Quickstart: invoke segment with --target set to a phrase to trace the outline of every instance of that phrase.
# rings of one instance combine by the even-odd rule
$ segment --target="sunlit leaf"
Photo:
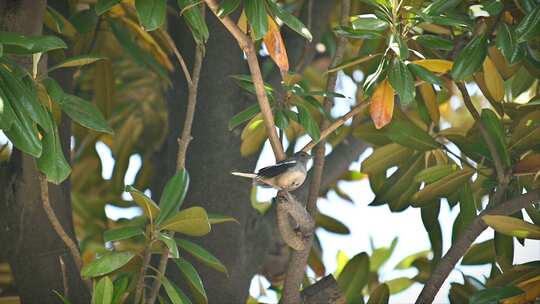
[[[208,303],[208,301],[204,287],[201,279],[198,273],[194,267],[186,260],[181,257],[179,258],[174,260],[174,261],[180,270],[184,277],[191,290],[193,296],[197,299],[195,302],[200,303]]]
[[[195,243],[185,239],[176,239],[176,244],[182,249],[204,264],[226,274],[228,273],[226,267],[221,263],[222,262],[205,249],[199,245]]]
[[[377,86],[371,98],[370,110],[370,114],[373,121],[377,129],[379,129],[389,124],[392,119],[393,112],[394,106],[394,90],[390,84],[388,80],[385,80]]]
[[[252,31],[254,40],[258,40],[264,37],[264,36],[268,30],[268,20],[266,12],[265,7],[264,1],[258,0],[244,0],[244,7],[246,16]]]
[[[144,232],[140,227],[134,226],[125,226],[127,227],[123,227],[107,230],[104,232],[103,237],[105,242],[122,240],[127,239],[144,234]]]
[[[82,276],[86,278],[96,277],[104,275],[114,271],[120,268],[129,262],[136,255],[131,252],[112,252],[98,258],[90,264],[84,266],[81,271]]]
[[[130,193],[135,203],[140,206],[146,216],[153,220],[155,219],[160,212],[160,210],[156,203],[152,199],[148,197],[143,193],[133,187],[129,185],[127,185],[125,191]]]
[[[421,66],[432,72],[437,73],[445,73],[452,69],[453,65],[453,62],[451,61],[439,59],[423,59],[419,60],[416,60],[411,63],[419,65]]]
[[[481,218],[484,222],[498,232],[502,233],[506,235],[513,236],[521,238],[540,239],[540,227],[535,225],[513,217],[508,216],[496,215],[486,215]]]
[[[171,215],[168,219],[164,221],[159,229],[172,231],[182,233],[187,235],[196,236],[201,236],[205,235],[210,232],[210,225],[206,211],[200,207],[189,207],[191,208],[184,209],[176,213]]]
[[[135,6],[138,18],[141,23],[146,31],[152,31],[160,27],[164,23],[166,12],[166,0],[135,0]]]
[[[453,79],[457,80],[461,80],[477,71],[482,65],[487,54],[487,35],[481,35],[473,38],[460,52],[457,56],[454,63],[452,67],[451,75]]]
[[[182,205],[188,190],[189,186],[189,175],[186,169],[180,169],[169,179],[164,188],[160,199],[159,204],[161,211],[159,215],[156,220],[157,224],[161,223],[168,219],[174,212],[179,210]]]
[[[112,303],[113,293],[114,288],[111,280],[109,277],[105,276],[99,280],[95,286],[94,291],[92,295],[92,304],[110,304]]]
[[[357,303],[363,300],[362,290],[367,283],[370,266],[369,256],[363,252],[353,257],[346,265],[339,276],[337,282],[347,300],[347,303]]]
[[[312,39],[312,35],[308,28],[297,18],[282,8],[272,0],[267,0],[268,7],[270,12],[274,17],[278,17],[284,23],[293,30],[304,37],[309,41],[313,40]]]
[[[269,27],[268,32],[264,36],[263,40],[266,47],[270,56],[279,68],[282,73],[288,72],[289,68],[289,63],[286,50],[285,45],[281,36],[280,32],[279,27],[275,21],[270,17],[268,17],[268,21]]]

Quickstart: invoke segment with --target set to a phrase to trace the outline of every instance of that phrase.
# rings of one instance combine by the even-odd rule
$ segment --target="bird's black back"
[[[270,178],[277,176],[283,173],[287,170],[295,166],[297,162],[293,161],[284,161],[286,162],[281,162],[271,166],[265,167],[260,169],[257,174],[260,176]]]

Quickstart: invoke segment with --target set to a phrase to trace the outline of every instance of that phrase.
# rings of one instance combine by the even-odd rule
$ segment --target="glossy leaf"
[[[412,205],[416,207],[422,206],[430,202],[435,199],[445,196],[449,195],[464,183],[467,182],[474,173],[474,171],[468,168],[463,169],[455,172],[431,184],[427,185],[422,189],[413,195],[412,200]]]
[[[162,241],[167,247],[169,250],[169,254],[173,259],[179,258],[179,253],[177,245],[175,241],[172,237],[168,235],[163,233],[159,233],[158,238],[158,240]]]
[[[469,304],[484,304],[497,303],[501,300],[522,294],[523,290],[513,286],[506,286],[502,287],[497,287],[480,290],[473,294],[470,300]]]
[[[256,104],[254,104],[242,111],[233,116],[229,122],[228,126],[229,130],[232,130],[241,124],[251,119],[260,112],[260,108],[257,102]]]
[[[95,260],[90,264],[86,265],[82,268],[81,273],[84,278],[90,278],[95,277],[102,276],[109,273],[114,271],[122,267],[128,263],[136,255],[131,252],[111,252],[100,257]]]
[[[520,238],[540,239],[540,227],[516,218],[515,217],[498,215],[486,215],[481,218],[484,222],[498,232],[502,233],[506,235],[513,236]]]
[[[65,94],[63,99],[60,101],[56,100],[60,107],[69,117],[82,126],[93,130],[110,134],[113,134],[113,130],[108,126],[107,122],[101,113],[94,104],[78,97],[74,95]]]
[[[148,197],[137,189],[129,185],[127,185],[125,191],[130,193],[135,203],[140,206],[146,216],[152,220],[156,218],[160,212],[160,209],[156,203],[152,199]]]
[[[210,224],[214,225],[215,224],[219,224],[229,222],[233,222],[237,224],[241,224],[235,218],[228,216],[220,214],[214,213],[208,213],[208,219],[210,223]]]
[[[101,56],[91,55],[79,55],[81,56],[77,56],[71,57],[65,60],[50,68],[49,71],[50,72],[59,68],[77,67],[87,65],[96,62],[96,61],[105,59],[105,58]]]
[[[271,14],[275,17],[277,17],[290,28],[311,42],[312,38],[312,35],[308,28],[297,18],[293,15],[282,8],[272,0],[267,0],[268,7]]]
[[[267,50],[269,54],[272,59],[276,64],[282,73],[288,72],[289,68],[289,63],[286,50],[285,45],[281,36],[279,27],[275,21],[270,17],[268,17],[269,30],[264,36],[263,40]]]
[[[527,13],[521,21],[516,28],[516,33],[518,38],[518,42],[523,42],[538,36],[540,33],[540,6],[537,4],[535,8],[531,12]]]
[[[167,279],[166,276],[162,276],[161,280],[166,293],[169,298],[173,304],[191,304],[191,302],[183,292],[172,282]]]
[[[11,32],[4,32],[0,31],[0,44],[3,44],[3,53],[10,53],[22,55],[47,52],[53,50],[67,48],[67,46],[60,38],[53,36],[26,36]]]
[[[454,43],[450,40],[436,35],[424,34],[414,37],[414,38],[419,44],[426,48],[430,48],[434,49],[443,50],[449,51],[453,49],[454,45]]]
[[[392,88],[396,91],[400,98],[400,102],[405,105],[410,103],[414,99],[415,93],[415,88],[413,78],[406,65],[401,61],[396,61],[390,68],[388,72],[388,79],[390,82]]]
[[[379,31],[371,30],[355,29],[350,27],[344,26],[338,26],[333,29],[333,31],[336,35],[346,37],[352,39],[375,39],[382,38],[383,34]]]
[[[188,190],[189,186],[189,175],[186,169],[179,169],[173,177],[171,177],[165,186],[159,202],[159,205],[161,210],[155,222],[159,225],[168,219],[172,216],[174,212],[178,211],[182,205]]]
[[[411,63],[418,65],[419,65],[434,73],[445,73],[451,70],[453,66],[453,62],[451,61],[440,59],[423,59],[419,60],[416,60]]]
[[[407,65],[407,66],[412,73],[418,78],[427,82],[441,86],[443,86],[443,83],[441,79],[432,72],[423,66],[416,64],[412,63]]]
[[[439,180],[458,170],[460,168],[455,164],[447,164],[445,165],[439,165],[427,168],[418,173],[414,178],[415,182],[419,183],[424,182],[428,184]]]
[[[481,120],[490,136],[493,140],[498,152],[499,156],[506,166],[510,166],[511,164],[510,156],[508,150],[506,141],[504,128],[501,122],[497,116],[492,110],[488,109],[483,109],[481,113]]]
[[[410,148],[421,151],[429,151],[440,147],[440,145],[431,135],[421,128],[416,125],[405,116],[401,116],[395,118],[389,126],[384,131],[386,136],[393,141]]]
[[[366,30],[383,31],[388,28],[389,24],[387,22],[374,17],[358,15],[359,16],[352,16],[351,19],[352,28],[356,30]]]
[[[166,0],[135,0],[135,6],[138,18],[140,22],[146,31],[152,31],[160,27],[164,23],[166,14],[167,2]]]
[[[314,141],[318,141],[320,137],[320,131],[319,127],[316,122],[313,118],[312,115],[306,107],[302,105],[297,105],[298,113],[298,118],[300,123],[304,128],[306,132]]]
[[[379,129],[389,124],[392,119],[393,112],[394,106],[394,90],[390,84],[388,80],[383,80],[376,88],[371,98],[370,110],[370,114],[376,128]]]
[[[463,265],[477,265],[488,264],[493,262],[495,258],[495,250],[494,243],[493,239],[474,244],[470,247],[464,256],[461,263]]]
[[[202,263],[210,267],[226,274],[228,274],[226,267],[213,255],[205,249],[197,244],[188,240],[184,239],[175,239],[177,245],[183,250],[191,255]]]
[[[343,293],[348,303],[357,303],[363,300],[362,290],[367,283],[370,266],[369,256],[363,252],[353,257],[346,265],[339,276],[337,282]]]
[[[461,51],[457,56],[455,60],[454,64],[452,68],[451,75],[454,80],[462,80],[466,77],[471,75],[479,69],[482,65],[487,54],[487,35],[481,35],[473,38]]]
[[[221,18],[227,16],[236,10],[239,5],[240,5],[241,1],[242,0],[225,0],[220,3],[220,6],[217,12],[217,16]]]
[[[180,257],[180,258],[174,260],[180,271],[184,277],[191,290],[193,296],[197,299],[196,302],[199,303],[208,303],[208,301],[204,287],[201,279],[198,273],[194,267],[186,260]]]
[[[100,15],[106,12],[112,8],[115,5],[121,2],[121,0],[98,0],[94,8],[97,15]]]
[[[103,235],[104,240],[105,242],[109,242],[127,239],[144,234],[144,232],[140,227],[132,226],[125,226],[127,227],[123,227],[112,229],[106,230]]]
[[[196,236],[201,236],[205,235],[210,232],[210,225],[206,211],[200,207],[192,207],[182,210],[171,216],[162,223],[160,229],[182,233],[187,235]]]
[[[113,284],[110,278],[106,276],[105,276],[99,280],[95,286],[94,291],[92,295],[92,304],[112,304],[113,292],[114,289]]]
[[[264,1],[258,0],[244,0],[244,7],[246,16],[253,34],[254,40],[258,40],[264,37],[268,30],[268,21]]]
[[[15,113],[7,97],[4,93],[1,85],[0,87],[0,129],[7,130],[11,127],[12,124],[15,119],[16,118]]]
[[[491,96],[494,100],[499,102],[503,100],[505,94],[504,81],[502,77],[497,70],[494,64],[490,58],[486,57],[483,64],[483,69],[485,84]]]
[[[178,5],[183,11],[183,15],[191,31],[195,41],[198,44],[203,44],[207,42],[209,35],[208,28],[204,19],[201,12],[201,7],[197,4],[198,2],[194,0],[177,0]]]
[[[350,234],[350,231],[346,225],[334,218],[319,212],[317,216],[315,221],[317,226],[326,230],[337,234],[341,234],[345,235]]]
[[[54,125],[52,132],[44,133],[42,140],[42,153],[37,162],[38,169],[46,175],[48,181],[57,185],[64,181],[68,177],[71,172],[71,167],[65,158],[57,128],[53,121],[52,114],[50,117],[52,125]]]
[[[514,29],[508,25],[506,23],[502,22],[497,31],[496,44],[497,47],[501,52],[509,63],[512,64],[516,62],[522,52],[520,52],[520,47],[517,41],[517,37]]]
[[[440,111],[437,96],[434,90],[432,85],[427,83],[422,83],[418,88],[422,101],[424,104],[431,120],[436,125],[438,125],[440,118]]]

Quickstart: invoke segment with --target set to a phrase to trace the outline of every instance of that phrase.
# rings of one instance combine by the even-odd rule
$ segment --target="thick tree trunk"
[[[90,299],[88,291],[80,278],[79,272],[68,250],[53,229],[43,209],[39,189],[38,171],[34,159],[14,149],[8,164],[3,166],[0,208],[0,238],[2,246],[7,252],[7,257],[14,275],[18,293],[23,303],[53,303],[58,301],[52,290],[64,294],[74,303],[88,303]],[[46,1],[23,0],[25,1],[0,1],[0,29],[7,31],[16,32],[27,35],[39,35],[42,31],[42,22]],[[69,180],[58,186],[49,184],[50,200],[55,212],[64,228],[71,238],[75,238],[72,221]],[[65,154],[69,155],[70,126],[66,120],[60,126],[61,139]],[[31,67],[31,62],[26,62],[26,67]]]

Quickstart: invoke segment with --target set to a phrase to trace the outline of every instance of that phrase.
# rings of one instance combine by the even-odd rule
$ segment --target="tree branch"
[[[285,243],[295,250],[305,250],[307,238],[313,233],[315,227],[315,223],[313,219],[302,205],[298,201],[296,198],[286,191],[279,191],[277,197],[277,222],[280,233]],[[299,227],[292,227],[289,216],[293,218],[294,221]]]
[[[470,113],[473,117],[477,123],[481,134],[485,141],[492,156],[496,172],[499,185],[504,185],[508,184],[508,179],[505,174],[503,163],[493,140],[482,122],[479,114],[475,109],[469,94],[463,82],[460,81],[455,83],[462,94],[464,103]]]
[[[220,18],[217,14],[219,7],[215,0],[205,0],[208,6],[211,10],[238,42],[239,47],[243,50],[246,56],[251,76],[255,87],[257,100],[258,101],[266,131],[275,156],[277,161],[284,160],[286,156],[282,146],[275,126],[273,114],[264,87],[264,83],[261,71],[258,62],[256,49],[250,37],[243,32],[229,16],[227,16]]]
[[[431,303],[442,285],[449,274],[454,268],[457,263],[470,247],[478,236],[488,227],[481,218],[486,215],[510,215],[536,202],[540,202],[540,189],[537,189],[497,205],[485,210],[476,217],[463,233],[456,241],[437,265],[431,276],[425,285],[415,303],[420,304]]]
[[[196,48],[194,63],[191,78],[186,78],[192,80],[188,82],[188,94],[186,115],[181,136],[178,140],[177,169],[178,170],[184,169],[187,151],[190,142],[192,138],[191,131],[194,118],[197,99],[198,87],[203,60],[205,52],[204,45],[197,45]],[[149,295],[148,303],[153,303],[155,302],[162,283],[161,277],[165,275],[169,254],[168,246],[163,246],[159,263],[158,270],[157,279],[155,280]]]
[[[299,289],[304,276],[305,269],[310,250],[313,242],[313,232],[307,239],[305,248],[299,251],[293,251],[289,264],[283,288],[283,295],[282,300],[284,304],[294,304],[302,302]],[[307,204],[307,210],[314,220],[318,212],[316,204],[319,193],[324,166],[325,154],[325,141],[323,138],[319,143],[315,151],[315,156],[312,181],[311,181]],[[331,67],[335,66],[341,62],[344,54],[347,41],[345,37],[338,37],[336,52],[332,60]],[[350,11],[350,0],[341,0],[341,6],[340,25],[347,25]],[[327,85],[326,90],[330,91],[334,90],[337,79],[337,72],[328,74]],[[324,100],[323,105],[326,111],[330,111],[333,104],[333,97],[327,96]],[[330,123],[323,118],[321,124],[321,129],[327,129]]]
[[[302,297],[303,303],[308,304],[325,304],[329,303],[336,304],[346,304],[346,299],[343,294],[337,282],[334,278],[332,274],[330,274],[321,279],[314,284],[306,288],[302,292]]]

